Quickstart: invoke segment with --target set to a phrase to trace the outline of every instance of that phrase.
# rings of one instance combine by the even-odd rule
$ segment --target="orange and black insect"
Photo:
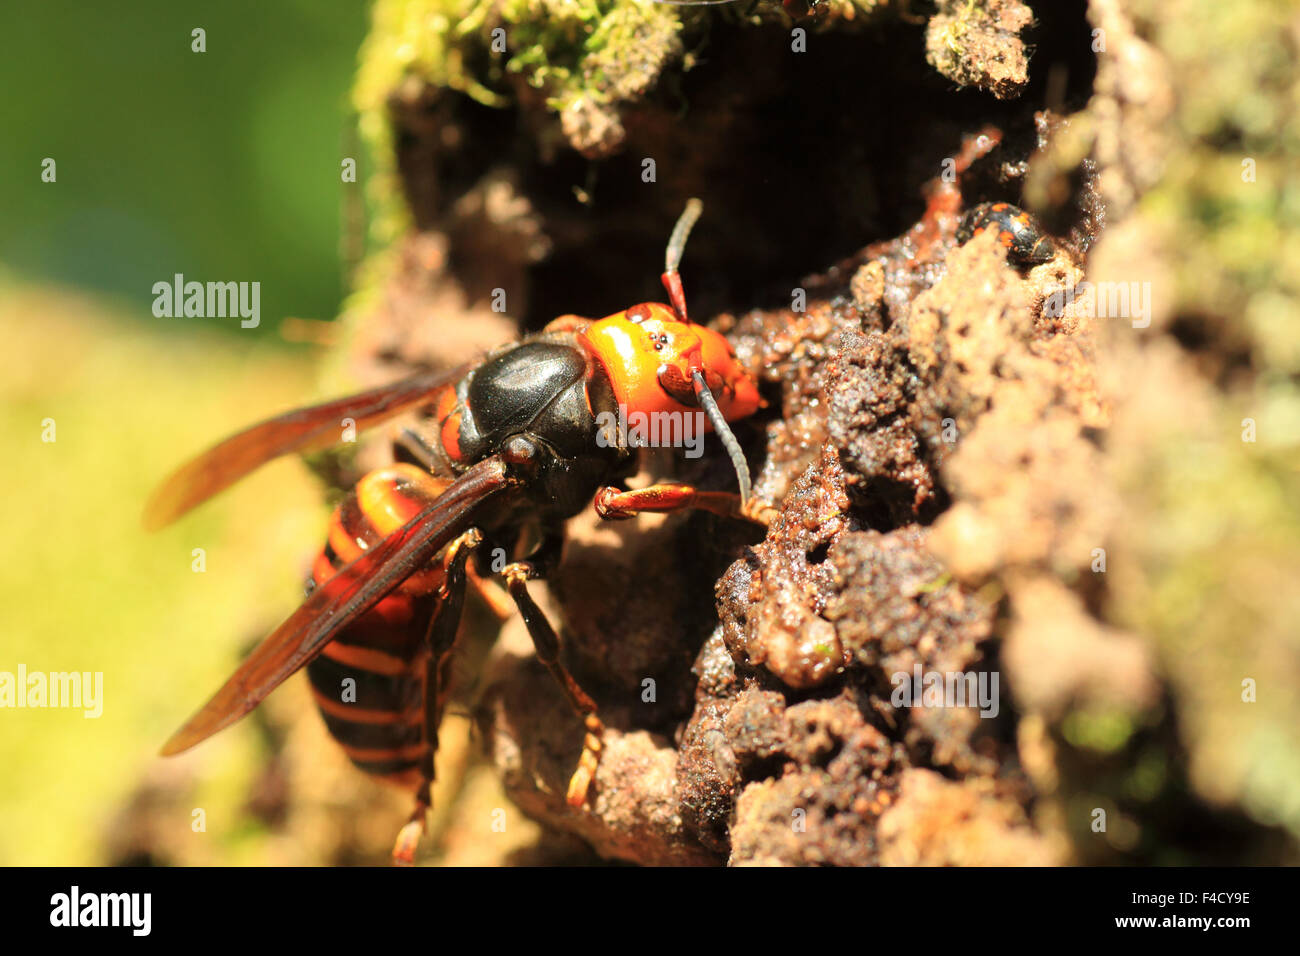
[[[663,281],[672,304],[642,303],[597,321],[564,315],[539,332],[457,370],[419,373],[395,384],[284,414],[240,432],[183,466],[159,487],[146,508],[146,526],[161,528],[274,457],[333,445],[346,417],[363,429],[410,410],[428,412],[395,442],[396,464],[365,475],[337,506],[304,603],[253,651],[228,681],[163,747],[164,755],[179,754],[243,717],[296,670],[306,667],[316,701],[331,733],[360,769],[415,790],[416,807],[393,848],[396,862],[411,862],[426,819],[446,683],[444,671],[453,645],[468,582],[481,586],[474,558],[500,546],[512,554],[525,541],[540,541],[532,552],[504,568],[504,581],[542,660],[586,724],[585,745],[566,797],[573,806],[583,806],[599,760],[603,730],[594,702],[562,666],[555,631],[530,596],[525,581],[544,577],[558,560],[565,522],[592,501],[604,519],[695,508],[733,515],[756,516],[746,461],[727,423],[754,413],[761,403],[756,387],[721,334],[689,321],[678,267],[685,242],[702,206],[692,199],[670,238]],[[599,422],[622,412],[703,414],[725,446],[737,473],[740,495],[668,483],[627,491],[620,483],[635,469],[635,448]]]
[[[1056,254],[1056,247],[1051,238],[1044,234],[1033,218],[1024,210],[1005,202],[985,202],[972,208],[962,217],[956,236],[958,244],[963,244],[988,229],[995,230],[1002,245],[1012,260],[1023,265],[1035,265],[1050,261]]]

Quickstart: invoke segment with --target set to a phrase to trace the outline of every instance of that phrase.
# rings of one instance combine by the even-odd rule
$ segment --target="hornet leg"
[[[613,487],[602,488],[595,496],[594,503],[598,515],[604,520],[618,520],[632,517],[642,512],[667,513],[691,508],[731,517],[742,517],[766,527],[775,515],[775,510],[756,498],[751,498],[747,505],[742,507],[739,495],[730,492],[702,491],[685,484],[660,483],[634,490],[623,490]]]
[[[584,744],[577,768],[570,780],[565,801],[572,807],[581,807],[586,801],[588,791],[595,774],[602,748],[603,724],[596,712],[596,704],[569,673],[559,659],[560,643],[555,631],[527,590],[526,581],[539,576],[537,566],[531,560],[508,565],[504,571],[509,592],[515,601],[534,644],[537,656],[560,685],[573,709],[583,719],[585,730]]]
[[[423,739],[424,749],[420,765],[420,780],[416,792],[416,805],[407,824],[400,831],[393,848],[392,858],[395,865],[411,865],[419,841],[425,830],[426,820],[432,801],[431,789],[435,776],[434,760],[438,745],[438,729],[441,715],[443,687],[441,677],[442,666],[454,644],[463,607],[466,587],[466,562],[482,540],[482,534],[472,527],[452,543],[448,551],[446,576],[439,590],[438,601],[425,638],[426,652],[423,694],[424,718]]]

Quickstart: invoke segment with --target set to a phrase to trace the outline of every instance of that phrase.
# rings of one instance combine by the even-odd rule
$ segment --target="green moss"
[[[1066,740],[1073,746],[1108,754],[1117,752],[1127,744],[1135,729],[1131,716],[1122,710],[1078,710],[1067,714],[1062,723],[1062,732]]]
[[[966,51],[962,41],[976,12],[983,12],[983,3],[979,0],[966,0],[951,22],[945,25],[940,32],[940,41],[953,56],[954,61],[961,58]]]
[[[1300,575],[1300,435],[1300,402],[1293,393],[1288,399],[1276,394],[1255,423],[1268,441],[1241,441],[1242,409],[1222,408],[1219,435],[1189,434],[1176,427],[1151,449],[1140,479],[1134,474],[1127,488],[1141,521],[1127,544],[1137,565],[1117,607],[1126,620],[1155,637],[1179,704],[1179,718],[1190,745],[1193,780],[1201,792],[1218,800],[1240,800],[1265,822],[1283,822],[1300,834],[1300,805],[1290,797],[1300,785],[1300,746],[1293,729],[1300,724],[1300,631],[1300,601],[1292,584]]]
[[[488,106],[501,108],[516,104],[523,89],[536,90],[546,108],[557,115],[574,102],[613,109],[644,94],[656,82],[662,70],[683,52],[678,36],[683,8],[664,4],[618,0],[379,0],[374,7],[372,28],[361,55],[361,63],[353,98],[361,117],[363,135],[381,161],[377,199],[384,205],[395,196],[387,114],[388,98],[410,81],[433,88],[454,90]]]
[[[1140,199],[1130,226],[1148,237],[1172,279],[1163,303],[1172,319],[1193,318],[1206,334],[1190,350],[1151,335],[1113,341],[1122,361],[1141,364],[1145,378],[1124,384],[1111,451],[1124,510],[1118,522],[1109,578],[1111,622],[1151,638],[1188,754],[1187,779],[1198,797],[1214,806],[1236,805],[1261,822],[1281,824],[1300,836],[1300,691],[1300,604],[1293,583],[1300,575],[1300,322],[1300,187],[1293,172],[1300,160],[1300,92],[1291,40],[1295,6],[1275,0],[1187,0],[1174,16],[1160,0],[1129,0],[1123,5],[1151,47],[1158,80],[1174,90],[1171,117],[1156,130],[1143,130],[1140,107],[1132,106],[1127,129],[1139,157],[1159,144],[1164,165],[1159,178]],[[1101,112],[1076,117],[1060,149],[1075,158],[1112,119]],[[1154,773],[1135,763],[1125,788],[1136,797],[1153,789]],[[1254,423],[1254,441],[1242,432],[1246,418]]]
[[[648,89],[671,56],[681,51],[676,35],[681,26],[679,8],[664,4],[598,0],[381,0],[374,6],[373,27],[365,45],[353,101],[364,114],[382,108],[387,96],[411,75],[433,86],[455,89],[491,107],[512,104],[507,74],[520,76],[528,86],[543,91],[555,106],[579,94],[610,102],[638,96]],[[506,51],[494,49],[497,29]]]
[[[1123,792],[1128,799],[1149,804],[1157,800],[1169,782],[1169,755],[1164,749],[1156,747],[1149,747],[1140,754],[1123,785]]]
[[[1217,313],[1234,319],[1252,312],[1252,321],[1238,327],[1253,344],[1255,356],[1263,367],[1288,372],[1300,371],[1300,309],[1300,185],[1293,174],[1300,151],[1300,86],[1287,24],[1295,8],[1278,0],[1251,0],[1227,5],[1206,0],[1186,3],[1178,16],[1163,16],[1163,6],[1153,0],[1140,0],[1131,5],[1154,25],[1154,44],[1167,61],[1177,95],[1173,128],[1176,140],[1164,176],[1145,198],[1141,210],[1168,235],[1178,237],[1177,312]],[[1255,296],[1267,295],[1269,306],[1289,319],[1260,327],[1260,313],[1249,306]],[[1206,35],[1218,38],[1212,46],[1203,42]]]
[[[919,595],[933,593],[943,589],[952,582],[952,576],[950,572],[945,571],[934,579],[919,588],[916,593]]]

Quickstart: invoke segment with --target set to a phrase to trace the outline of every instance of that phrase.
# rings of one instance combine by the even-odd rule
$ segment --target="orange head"
[[[742,506],[748,506],[751,478],[743,451],[726,423],[753,414],[762,404],[756,385],[737,362],[729,344],[719,333],[690,321],[678,268],[688,235],[703,209],[699,199],[690,199],[669,238],[662,281],[673,305],[646,302],[592,323],[581,334],[582,341],[608,375],[616,401],[630,414],[681,413],[701,409],[725,446],[736,471]]]
[[[726,338],[711,329],[691,322],[682,322],[670,306],[660,303],[644,303],[592,323],[583,336],[586,345],[608,373],[617,401],[631,412],[685,411],[701,408],[693,376],[699,372],[725,420],[731,421],[749,416],[762,404],[755,384],[737,361]]]

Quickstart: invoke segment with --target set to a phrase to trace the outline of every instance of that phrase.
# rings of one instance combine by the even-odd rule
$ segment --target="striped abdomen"
[[[306,666],[314,696],[331,734],[360,769],[398,783],[416,785],[422,752],[424,651],[422,645],[444,571],[441,563],[413,576],[334,639]],[[346,564],[430,505],[449,483],[411,464],[397,464],[366,474],[337,507],[331,519],[327,543],[314,564],[312,577],[316,586],[324,583]]]

